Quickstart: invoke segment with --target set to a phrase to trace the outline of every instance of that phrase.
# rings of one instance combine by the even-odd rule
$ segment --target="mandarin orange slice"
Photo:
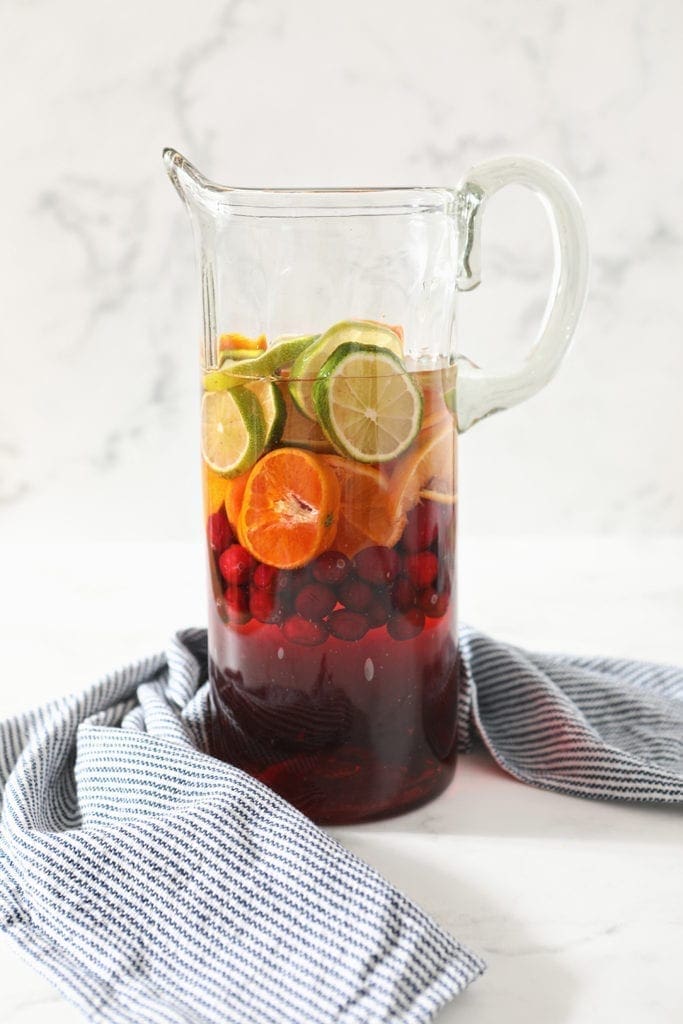
[[[340,487],[339,521],[334,547],[350,558],[364,548],[378,544],[393,547],[401,536],[406,523],[406,515],[391,516],[389,507],[386,477],[375,467],[338,456],[327,456],[326,461],[337,477]]]
[[[340,488],[336,475],[323,457],[302,449],[283,447],[270,452],[258,461],[249,474],[237,524],[239,542],[259,561],[280,569],[292,569],[302,566],[333,544],[337,528],[340,499]]]

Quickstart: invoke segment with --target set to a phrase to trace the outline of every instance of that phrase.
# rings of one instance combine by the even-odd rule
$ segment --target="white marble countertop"
[[[333,830],[339,840],[367,860],[488,961],[488,973],[440,1014],[441,1024],[518,1024],[673,1024],[681,1019],[683,996],[679,962],[683,943],[682,813],[675,809],[593,803],[534,790],[504,776],[482,753],[461,758],[453,787],[429,806],[388,822]],[[3,617],[0,626],[0,717],[86,684],[110,668],[162,646],[175,627],[204,622],[202,556],[192,544],[43,544],[0,547]],[[461,543],[461,608],[464,619],[505,639],[534,647],[617,654],[683,662],[683,537],[643,539],[467,537]],[[74,1024],[82,1018],[0,940],[0,1024]]]

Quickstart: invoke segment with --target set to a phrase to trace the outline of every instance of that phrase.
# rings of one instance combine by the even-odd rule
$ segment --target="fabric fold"
[[[85,692],[0,724],[2,811],[0,838],[0,928],[89,1020],[121,1024],[395,1024],[423,1024],[484,970],[482,962],[372,869],[262,784],[206,753],[208,710],[205,631],[187,630],[174,638],[167,652],[110,675]]]

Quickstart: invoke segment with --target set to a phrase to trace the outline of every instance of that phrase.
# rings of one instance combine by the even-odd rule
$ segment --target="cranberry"
[[[313,576],[318,582],[331,585],[341,582],[348,574],[350,567],[350,560],[342,552],[330,550],[324,552],[316,558],[311,567]]]
[[[410,609],[406,612],[397,614],[388,620],[387,631],[392,638],[398,641],[408,640],[416,637],[423,631],[425,620],[424,612],[420,609],[415,607]]]
[[[234,542],[234,536],[223,507],[209,516],[207,520],[207,537],[210,548],[217,554],[220,554]]]
[[[406,526],[401,539],[401,546],[410,553],[415,553],[428,549],[438,538],[441,516],[440,511],[436,503],[427,501],[419,503],[408,513]]]
[[[249,596],[247,590],[242,587],[231,585],[224,591],[224,598],[225,604],[228,614],[229,622],[237,624],[244,624],[250,620],[249,601]]]
[[[222,553],[219,559],[219,569],[227,584],[241,585],[248,583],[251,572],[256,565],[256,561],[246,549],[238,544],[233,544]]]
[[[439,618],[445,614],[448,608],[451,594],[447,591],[441,592],[432,585],[420,591],[417,602],[418,606],[428,617]]]
[[[328,634],[327,628],[323,622],[314,622],[304,618],[300,615],[296,614],[289,617],[284,623],[282,630],[286,638],[291,642],[305,646],[315,646],[324,642]]]
[[[296,596],[294,603],[296,611],[305,618],[314,621],[319,621],[329,614],[337,602],[337,597],[332,589],[320,583],[309,583],[302,588]]]
[[[357,574],[360,578],[373,585],[378,586],[393,582],[399,574],[401,567],[401,560],[396,551],[385,546],[378,545],[363,549],[355,557],[354,562]]]
[[[376,628],[386,624],[389,617],[389,607],[387,601],[380,595],[376,595],[373,599],[366,613],[370,628]]]
[[[366,582],[352,578],[348,578],[340,584],[338,591],[339,600],[348,610],[356,612],[365,612],[369,607],[372,601],[374,595],[372,589]]]
[[[282,616],[282,607],[280,602],[276,596],[271,591],[256,588],[251,591],[249,598],[249,610],[252,616],[260,622],[269,623],[274,623],[279,621]]]
[[[255,568],[252,578],[253,585],[258,588],[269,591],[275,590],[278,582],[279,575],[279,570],[272,566],[260,563]]]
[[[418,589],[422,589],[430,585],[436,579],[439,568],[439,562],[436,555],[432,552],[428,551],[423,551],[418,554],[407,555],[404,560],[404,570],[408,578]]]
[[[292,592],[308,579],[308,573],[306,567],[296,569],[280,571],[277,578],[276,589],[281,593],[285,591]]]
[[[391,604],[402,613],[415,605],[415,588],[407,579],[399,578],[393,585],[391,593]]]
[[[330,615],[328,622],[329,630],[332,635],[340,639],[348,641],[355,641],[359,640],[367,633],[369,626],[369,622],[365,615],[359,613],[346,610],[338,610]]]

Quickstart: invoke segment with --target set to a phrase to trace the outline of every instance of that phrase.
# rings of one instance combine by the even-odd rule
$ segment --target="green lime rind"
[[[237,384],[242,382],[239,378],[235,378],[225,370],[212,370],[205,373],[203,379],[203,388],[205,392],[214,392],[227,390]]]
[[[261,378],[274,376],[278,371],[291,366],[307,347],[317,339],[318,335],[313,334],[294,337],[288,337],[277,340],[263,352],[255,356],[250,352],[250,358],[241,357],[233,363],[235,352],[227,352],[221,363],[221,370],[228,369],[230,375],[240,379],[247,378]]]
[[[371,321],[359,320],[348,320],[334,324],[300,354],[292,366],[289,388],[293,400],[301,412],[310,419],[315,420],[316,414],[312,384],[317,377],[323,365],[333,352],[342,345],[351,343],[371,345],[380,348],[387,349],[400,358],[403,356],[401,340],[395,332],[389,328]]]
[[[243,388],[255,395],[260,405],[264,420],[265,432],[263,451],[269,450],[278,444],[284,431],[286,420],[286,408],[284,400],[279,388],[275,383],[267,380],[260,380],[243,384]]]
[[[336,450],[342,455],[364,463],[390,462],[407,450],[418,435],[422,421],[423,399],[421,390],[400,359],[386,348],[346,342],[337,348],[324,363],[312,388],[316,414],[323,431]]]
[[[266,434],[266,426],[261,404],[255,394],[242,385],[227,390],[207,391],[203,396],[201,413],[202,435],[202,455],[208,466],[220,475],[230,478],[240,475],[252,467],[264,450]]]

